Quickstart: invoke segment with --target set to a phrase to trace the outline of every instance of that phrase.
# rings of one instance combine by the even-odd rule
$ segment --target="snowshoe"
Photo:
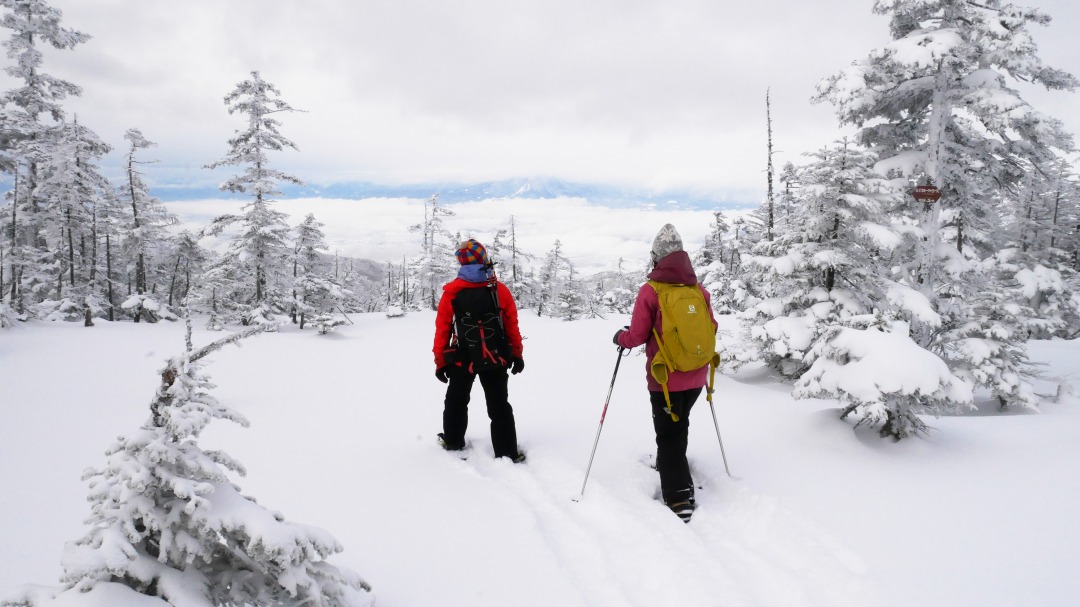
[[[444,434],[439,432],[438,437],[438,443],[444,450],[454,452],[459,452],[459,453],[463,460],[467,458],[466,452],[469,446],[467,442],[465,442],[459,445],[448,443]]]
[[[685,523],[689,522],[696,507],[694,499],[690,497],[690,499],[667,504],[670,509]]]

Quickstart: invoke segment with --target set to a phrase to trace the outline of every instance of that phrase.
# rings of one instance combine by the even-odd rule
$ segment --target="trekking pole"
[[[709,401],[710,409],[716,430],[721,450],[722,457],[727,475],[731,477],[730,469],[729,470],[723,443],[718,424],[714,405],[711,399]]]
[[[620,346],[617,355],[617,360],[611,381],[607,398],[604,405],[594,443],[585,475],[581,491],[580,497],[583,497],[585,488],[594,459],[600,435],[612,393],[620,363],[623,356],[624,348]],[[575,498],[575,501],[580,498]]]

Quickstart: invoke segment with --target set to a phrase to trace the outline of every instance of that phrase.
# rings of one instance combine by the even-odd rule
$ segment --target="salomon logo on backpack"
[[[458,292],[452,301],[452,307],[454,311],[454,326],[458,347],[463,356],[462,362],[469,371],[475,373],[509,366],[511,357],[508,343],[502,325],[502,320],[490,288],[467,288]]]

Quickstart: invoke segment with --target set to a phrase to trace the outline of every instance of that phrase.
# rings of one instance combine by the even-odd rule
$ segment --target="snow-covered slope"
[[[1080,412],[1071,397],[1045,406],[1043,414],[986,414],[927,420],[937,430],[928,438],[891,444],[838,420],[834,402],[791,400],[790,388],[759,367],[718,377],[716,412],[733,477],[727,477],[708,405],[702,399],[692,413],[690,455],[701,507],[687,526],[657,502],[658,480],[648,463],[653,447],[642,355],[633,354],[622,362],[584,499],[576,502],[617,354],[609,339],[625,318],[565,323],[524,313],[526,370],[509,383],[526,465],[492,459],[480,385],[474,388],[469,458],[464,461],[437,448],[443,386],[434,379],[430,352],[433,313],[389,319],[380,314],[352,315],[353,322],[327,337],[289,327],[213,354],[206,370],[218,387],[216,397],[252,420],[247,430],[220,421],[203,435],[203,448],[223,448],[248,467],[240,488],[289,520],[326,528],[346,546],[334,561],[357,571],[372,584],[379,605],[514,606],[632,605],[817,606],[918,605],[1071,605],[1080,588],[1075,572],[1080,562]],[[89,329],[73,324],[22,323],[0,335],[0,597],[24,583],[55,584],[64,542],[81,536],[87,489],[79,478],[84,467],[101,464],[108,443],[144,422],[164,360],[184,348],[181,324],[139,325],[101,322]],[[1033,344],[1034,358],[1051,363],[1047,373],[1072,379],[1080,370],[1077,343],[1056,341]],[[196,346],[221,335],[197,330]]]

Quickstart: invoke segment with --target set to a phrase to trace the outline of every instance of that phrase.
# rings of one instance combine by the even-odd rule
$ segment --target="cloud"
[[[688,251],[700,248],[715,220],[711,211],[664,209],[661,204],[654,209],[621,209],[602,207],[573,197],[541,200],[496,199],[446,205],[454,214],[446,218],[445,227],[462,239],[475,238],[489,245],[497,232],[508,227],[511,216],[515,220],[518,247],[540,262],[559,238],[566,256],[582,272],[589,274],[615,268],[622,257],[627,270],[645,267],[654,235],[665,223],[672,223],[679,230]],[[291,225],[298,224],[310,212],[322,223],[332,253],[400,264],[403,258],[420,253],[419,234],[409,231],[409,226],[421,223],[424,217],[423,199],[377,199],[349,200],[302,198],[274,202],[274,208],[289,215]],[[168,203],[169,210],[181,218],[180,229],[201,230],[214,216],[239,212],[247,201],[213,199]],[[729,221],[742,212],[730,212],[726,215]]]
[[[711,0],[522,0],[400,0],[273,2],[262,0],[188,0],[182,4],[146,0],[52,0],[64,12],[65,24],[95,36],[73,52],[47,52],[46,71],[84,86],[84,95],[69,105],[82,121],[121,148],[123,131],[136,126],[159,145],[150,180],[206,184],[221,179],[200,167],[224,155],[227,139],[243,122],[227,113],[222,98],[254,68],[281,90],[284,99],[307,113],[282,116],[282,132],[297,143],[301,152],[283,152],[272,159],[282,169],[318,184],[357,178],[384,182],[491,179],[536,174],[655,187],[687,186],[764,191],[766,89],[771,89],[777,164],[835,140],[841,133],[829,106],[810,105],[815,83],[888,41],[888,19],[872,14],[870,1],[722,3]],[[1034,34],[1049,64],[1080,74],[1080,61],[1069,38],[1080,22],[1080,9],[1070,0],[1052,0],[1040,3],[1057,20]],[[1065,121],[1075,133],[1080,127],[1070,94],[1031,91],[1031,102]]]

